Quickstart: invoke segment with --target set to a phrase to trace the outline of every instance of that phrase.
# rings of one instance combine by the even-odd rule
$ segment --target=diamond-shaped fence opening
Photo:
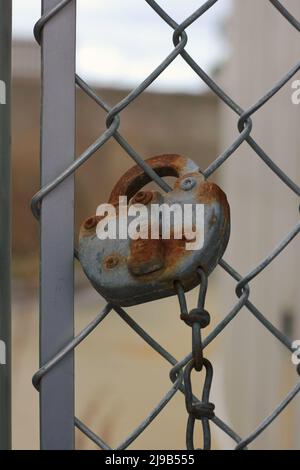
[[[180,56],[217,97],[235,113],[237,125],[236,135],[231,144],[206,168],[200,168],[206,178],[210,178],[226,161],[232,157],[242,144],[248,144],[269,171],[282,181],[290,191],[299,197],[300,187],[274,161],[271,155],[256,142],[251,133],[253,126],[251,118],[279,92],[300,69],[300,61],[287,71],[278,82],[246,110],[242,109],[201,67],[187,51],[188,27],[196,22],[222,0],[208,0],[179,25],[155,0],[145,0],[145,8],[151,8],[156,15],[169,26],[174,45],[169,54],[149,76],[118,103],[111,108],[74,70],[76,15],[76,0],[43,0],[43,15],[34,28],[36,40],[42,45],[43,63],[42,172],[42,188],[32,199],[32,211],[41,224],[41,367],[32,380],[41,395],[41,441],[44,448],[72,448],[74,444],[74,425],[101,449],[110,449],[110,444],[97,435],[78,417],[74,417],[73,351],[84,341],[95,328],[100,328],[103,320],[108,321],[113,310],[125,324],[170,365],[170,387],[153,410],[146,412],[144,419],[116,448],[125,449],[140,436],[177,394],[185,394],[189,416],[187,435],[187,447],[193,448],[193,436],[195,421],[202,421],[205,448],[210,448],[210,423],[231,437],[233,446],[237,449],[244,449],[266,430],[300,391],[300,381],[295,385],[280,402],[248,436],[242,437],[218,416],[218,403],[214,412],[209,400],[211,364],[204,358],[207,382],[201,398],[194,396],[189,387],[188,369],[193,367],[193,352],[184,358],[174,357],[139,325],[123,308],[109,304],[73,339],[72,297],[73,293],[71,257],[73,253],[73,245],[70,241],[73,229],[73,215],[64,218],[64,201],[72,206],[74,173],[92,157],[96,151],[112,139],[126,152],[163,191],[169,191],[169,186],[144,161],[143,157],[137,153],[132,142],[128,142],[122,135],[122,112],[128,107]],[[222,312],[222,321],[201,341],[204,351],[242,311],[246,311],[291,353],[293,349],[291,340],[271,323],[251,298],[251,284],[277,257],[284,256],[285,250],[299,234],[300,225],[295,216],[295,224],[275,246],[270,246],[265,256],[257,266],[252,266],[244,277],[223,259],[219,264],[235,283],[237,298],[230,311]],[[67,157],[51,164],[49,159],[72,150],[74,135],[74,124],[68,121],[74,119],[75,111],[70,102],[74,96],[74,80],[78,87],[106,113],[106,130],[74,161]],[[270,2],[290,25],[299,31],[299,22],[278,0],[265,0]],[[185,296],[178,286],[178,296],[183,319],[186,312]],[[60,121],[54,124],[57,110],[66,108]],[[203,310],[205,291],[198,301]],[[56,299],[55,305],[49,300],[54,295]],[[58,413],[50,414],[49,409],[56,409]],[[57,56],[50,53],[57,47]],[[201,288],[205,282],[202,277]]]

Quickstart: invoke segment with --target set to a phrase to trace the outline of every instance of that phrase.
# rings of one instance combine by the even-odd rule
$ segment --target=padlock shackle
[[[145,162],[161,177],[173,176],[178,178],[190,173],[199,172],[199,168],[192,160],[180,155],[170,154],[166,154],[147,159]],[[139,165],[135,165],[126,172],[115,185],[112,191],[109,199],[109,203],[115,205],[119,204],[119,196],[126,196],[130,199],[147,184],[152,180]]]

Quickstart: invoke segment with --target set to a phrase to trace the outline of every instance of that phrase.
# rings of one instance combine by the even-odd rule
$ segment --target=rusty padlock
[[[116,209],[116,227],[120,226],[119,211],[119,196],[126,196],[131,204],[146,204],[149,211],[153,204],[180,204],[201,205],[204,209],[203,216],[204,226],[195,228],[203,231],[203,246],[197,250],[187,250],[184,236],[177,240],[174,236],[166,240],[160,236],[155,239],[121,239],[121,238],[101,240],[96,228],[102,218],[95,215],[87,219],[82,225],[80,231],[78,256],[83,269],[94,288],[108,301],[119,306],[130,306],[177,294],[174,287],[175,281],[179,281],[186,292],[200,283],[197,268],[201,267],[209,275],[222,257],[228,243],[230,232],[230,210],[225,193],[216,184],[205,181],[196,164],[191,160],[179,155],[164,155],[151,158],[146,161],[161,177],[172,176],[177,178],[172,191],[162,194],[157,191],[140,191],[151,180],[137,164],[123,175],[113,189],[109,201]]]

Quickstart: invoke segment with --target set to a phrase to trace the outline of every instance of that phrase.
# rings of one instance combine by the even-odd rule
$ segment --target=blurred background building
[[[222,168],[220,178],[231,203],[232,215],[232,232],[230,242],[225,258],[243,275],[247,274],[277,246],[283,237],[291,231],[299,219],[299,198],[274,174],[245,142],[236,153]],[[238,318],[228,328],[224,336],[224,373],[226,377],[226,402],[230,407],[231,422],[244,434],[248,434],[283,398],[297,381],[297,374],[291,363],[289,352],[256,321],[247,309],[243,309]],[[228,31],[233,53],[224,68],[222,78],[225,90],[246,110],[253,104],[299,61],[300,45],[297,31],[284,19],[270,3],[255,0],[250,1],[235,1]],[[299,236],[289,246],[273,263],[250,284],[251,299],[266,317],[293,340],[300,338],[299,247]],[[292,82],[299,78],[299,73],[266,105],[253,116],[253,136],[271,158],[294,181],[299,181],[300,167],[299,153],[300,143],[299,127],[300,119],[300,107],[292,103]],[[299,397],[261,437],[254,446],[269,448],[300,448],[300,405]],[[232,142],[237,133],[237,122],[235,114],[223,105],[220,113],[221,127],[221,149]],[[232,282],[226,278],[222,281],[220,298],[223,312],[224,305],[230,306],[229,292],[233,290]],[[300,19],[300,3],[296,0],[289,0],[283,3],[296,17]]]
[[[40,48],[32,41],[31,28],[39,13],[36,2],[30,0],[25,10],[23,1],[15,0],[15,38],[13,48],[13,151],[14,357],[14,448],[38,448],[38,397],[31,384],[31,376],[38,367],[38,226],[30,211],[30,199],[39,186]],[[299,43],[295,32],[270,3],[259,0],[225,1],[220,2],[190,28],[188,48],[192,54],[240,105],[247,108],[269,89],[299,58]],[[169,366],[143,344],[117,317],[112,315],[76,352],[77,384],[77,416],[87,422],[93,430],[115,445],[144,418],[170,386],[168,376]],[[179,58],[167,74],[122,113],[121,132],[144,158],[163,153],[181,153],[197,161],[204,168],[237,137],[237,116],[225,108],[217,97],[203,85]],[[153,69],[172,48],[171,31],[144,3],[130,0],[126,20],[121,2],[90,1],[78,3],[78,70],[108,103],[116,104]],[[218,414],[243,436],[251,432],[285,395],[297,379],[289,354],[245,309],[206,352],[216,366],[212,399],[217,405]],[[243,145],[214,176],[228,195],[232,211],[232,235],[225,258],[244,275],[266,256],[298,220],[298,201],[247,145]],[[298,278],[299,280],[298,239],[274,263],[251,284],[251,299],[273,323],[294,339],[300,338]],[[291,102],[291,83],[254,116],[254,136],[274,161],[296,182],[299,174],[299,108]],[[110,141],[76,174],[76,237],[79,223],[102,202],[107,201],[112,186],[132,162],[116,142]],[[130,312],[139,323],[177,357],[183,357],[190,349],[190,331],[181,323],[176,299],[168,299],[157,304],[131,308]],[[183,397],[177,396],[132,448],[184,448],[186,414]],[[298,399],[255,444],[255,448],[300,448],[300,404]],[[105,114],[81,92],[77,90],[77,156],[105,130]],[[234,284],[219,267],[210,279],[208,307],[213,319],[212,327],[225,316],[236,301]],[[98,313],[103,303],[84,278],[80,270],[76,270],[76,326],[79,330]],[[165,1],[160,2],[179,22],[199,6],[199,2]],[[214,427],[214,447],[232,447],[232,443]],[[300,9],[298,0],[286,0],[286,6],[300,18]],[[78,433],[77,448],[95,448]],[[189,293],[190,306],[195,304],[196,292]]]

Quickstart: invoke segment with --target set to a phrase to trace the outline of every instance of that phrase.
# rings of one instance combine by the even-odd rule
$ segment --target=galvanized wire
[[[223,259],[219,264],[236,282],[237,301],[230,311],[208,336],[202,340],[201,331],[209,319],[204,309],[204,304],[207,282],[202,272],[198,307],[193,312],[188,312],[183,290],[177,285],[181,317],[188,325],[192,326],[192,352],[181,360],[176,359],[153,338],[119,306],[108,304],[98,316],[78,335],[55,355],[52,359],[42,366],[33,378],[34,385],[38,390],[44,377],[53,368],[72,350],[76,348],[113,310],[120,319],[171,365],[170,378],[173,384],[170,389],[140,425],[116,448],[124,449],[137,439],[175,395],[179,391],[185,395],[189,417],[187,431],[187,448],[194,448],[193,435],[195,420],[200,418],[203,426],[204,448],[211,448],[209,422],[213,423],[231,437],[236,445],[235,449],[244,449],[269,427],[300,391],[300,382],[296,384],[283,400],[251,434],[243,439],[225,423],[214,414],[214,406],[208,402],[212,376],[212,367],[209,361],[203,357],[203,351],[235,318],[244,306],[259,323],[285,346],[289,352],[293,351],[291,339],[272,324],[250,300],[250,283],[273,262],[300,233],[300,225],[298,221],[291,230],[259,265],[255,266],[247,275],[242,276]],[[113,138],[127,153],[163,191],[171,191],[169,185],[150,168],[144,160],[120,133],[121,113],[137,99],[179,55],[217,96],[238,115],[237,125],[238,133],[231,145],[220,154],[208,168],[202,170],[205,178],[209,178],[226,160],[232,156],[243,142],[247,143],[268,167],[291,191],[300,197],[300,188],[272,159],[251,135],[253,125],[251,117],[283,88],[287,83],[300,69],[300,61],[296,64],[269,90],[245,111],[205,72],[186,50],[188,39],[186,29],[221,0],[209,0],[179,25],[155,0],[145,0],[155,13],[173,29],[173,39],[174,47],[166,58],[151,73],[144,81],[116,105],[111,107],[80,77],[76,75],[76,85],[107,113],[106,124],[107,130],[67,168],[51,182],[42,188],[32,199],[32,212],[39,219],[40,208],[44,198],[88,160],[93,156],[95,152]],[[39,20],[34,29],[35,38],[40,45],[43,39],[43,29],[46,23],[50,21],[68,4],[74,0],[64,0]],[[192,392],[191,375],[193,368],[200,371],[205,367],[206,377],[202,399],[197,398]],[[100,448],[106,450],[112,448],[75,416],[74,425]],[[300,23],[278,0],[265,0],[270,2],[298,32]]]

